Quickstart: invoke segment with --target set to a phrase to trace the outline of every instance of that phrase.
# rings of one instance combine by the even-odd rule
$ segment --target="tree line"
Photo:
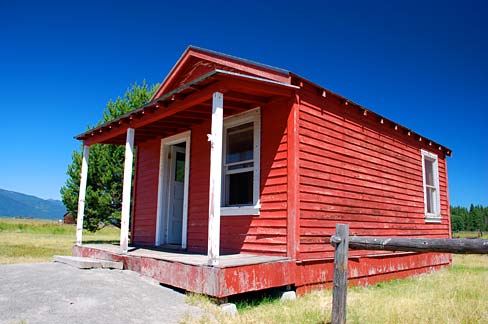
[[[462,231],[477,231],[479,230],[483,232],[488,231],[488,206],[484,207],[481,205],[475,205],[471,204],[469,208],[464,207],[460,206],[451,206],[451,227],[453,232]]]

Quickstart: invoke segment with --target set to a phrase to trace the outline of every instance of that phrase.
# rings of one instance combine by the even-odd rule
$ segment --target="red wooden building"
[[[289,71],[200,48],[189,47],[177,62],[149,103],[130,113],[78,136],[85,143],[77,227],[82,223],[89,147],[94,144],[126,145],[121,241],[120,246],[83,245],[79,229],[74,254],[123,261],[126,268],[141,272],[169,285],[218,297],[274,287],[293,286],[300,292],[326,285],[332,281],[333,249],[327,240],[335,231],[335,223],[349,223],[352,235],[450,238],[449,202],[446,157],[452,154],[448,148],[344,98]],[[450,254],[390,253],[352,250],[348,276],[360,284],[430,271],[450,264]],[[129,223],[132,242],[128,246]]]

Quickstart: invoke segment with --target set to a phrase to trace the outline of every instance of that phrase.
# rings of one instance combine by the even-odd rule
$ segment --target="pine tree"
[[[121,206],[124,160],[124,146],[120,146],[104,144],[103,145],[95,144],[90,147],[85,209],[84,228],[94,232],[108,223],[120,227]],[[149,87],[145,81],[140,85],[135,84],[127,90],[123,98],[119,97],[114,101],[110,101],[103,112],[103,117],[97,125],[107,122],[136,109],[149,101],[157,86]],[[81,149],[73,152],[72,157],[72,163],[68,166],[67,173],[68,177],[65,184],[61,189],[62,200],[67,210],[75,217],[77,216],[78,198],[82,155]]]

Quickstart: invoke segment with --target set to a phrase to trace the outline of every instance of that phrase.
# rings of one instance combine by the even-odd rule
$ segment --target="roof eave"
[[[452,150],[446,146],[441,144],[422,135],[414,131],[409,128],[398,123],[371,110],[366,108],[361,105],[354,102],[336,93],[306,79],[290,71],[290,76],[292,79],[295,78],[303,81],[321,90],[331,94],[336,97],[341,99],[345,103],[355,106],[372,115],[377,116],[379,121],[385,123],[389,123],[397,126],[405,131],[410,136],[417,137],[423,139],[432,144],[428,146],[442,147],[446,154],[451,157],[452,155]]]
[[[293,85],[259,77],[223,70],[216,69],[195,79],[157,98],[152,100],[140,107],[113,120],[102,124],[76,136],[74,138],[78,140],[84,140],[89,135],[104,128],[122,121],[135,115],[147,108],[155,105],[183,91],[219,74],[221,75],[225,75],[236,78],[239,78],[256,81],[288,88],[291,89],[299,89],[299,87]]]

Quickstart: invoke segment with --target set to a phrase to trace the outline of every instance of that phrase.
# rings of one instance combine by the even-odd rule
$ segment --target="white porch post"
[[[81,173],[79,191],[78,208],[77,215],[76,238],[76,243],[77,247],[82,245],[82,236],[83,226],[84,212],[86,191],[87,181],[88,163],[89,157],[89,146],[84,144],[83,149],[82,158]]]
[[[213,95],[211,133],[209,136],[209,140],[211,143],[210,166],[209,204],[208,248],[208,263],[211,265],[216,265],[219,263],[220,233],[220,218],[221,196],[221,181],[222,159],[222,144],[223,122],[223,94],[219,92],[215,92]]]
[[[128,241],[129,225],[130,213],[131,197],[132,177],[134,142],[134,128],[128,128],[127,133],[125,152],[124,174],[123,181],[122,209],[121,216],[120,248],[122,253],[128,253]]]

